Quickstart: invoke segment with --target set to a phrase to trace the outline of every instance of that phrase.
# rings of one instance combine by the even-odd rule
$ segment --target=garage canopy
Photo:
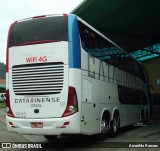
[[[160,0],[84,0],[78,7],[74,9],[71,13],[75,14],[86,21],[113,41],[132,55],[132,56],[138,60],[143,60],[154,57],[160,56]]]

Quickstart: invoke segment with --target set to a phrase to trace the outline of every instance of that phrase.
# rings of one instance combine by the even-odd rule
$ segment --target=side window
[[[79,21],[78,26],[79,24],[79,29],[82,47],[84,50],[92,56],[97,58],[101,60],[127,72],[133,75],[135,75],[144,80],[144,77],[142,68],[139,63],[138,63],[128,54],[124,52],[124,51],[117,47],[107,40],[91,29]]]
[[[124,86],[120,86],[119,84],[118,88],[119,100],[122,104],[141,104],[146,105],[147,103],[147,96],[141,91],[136,89],[130,88]]]
[[[91,29],[89,28],[79,21],[79,28],[81,40],[82,48],[88,53],[92,56],[97,58],[103,61],[111,64],[117,66],[117,56],[120,52],[120,50],[111,43],[95,32]]]

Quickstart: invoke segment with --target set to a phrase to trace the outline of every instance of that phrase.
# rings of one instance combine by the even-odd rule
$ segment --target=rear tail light
[[[14,117],[14,115],[11,108],[10,103],[9,90],[6,90],[6,106],[7,112],[7,116],[15,118]]]
[[[69,87],[68,98],[67,106],[62,116],[63,117],[69,116],[77,112],[78,112],[78,103],[76,91],[74,87]]]

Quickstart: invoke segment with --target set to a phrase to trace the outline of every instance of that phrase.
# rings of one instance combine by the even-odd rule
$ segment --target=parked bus
[[[6,71],[6,75],[7,81],[6,85],[7,127],[9,131],[16,132],[23,134],[37,134],[44,135],[46,139],[53,139],[62,134],[79,134],[92,135],[96,134],[103,139],[109,134],[116,135],[118,128],[136,123],[149,117],[148,94],[146,79],[143,71],[143,66],[132,58],[121,48],[90,25],[75,15],[71,14],[58,15],[40,16],[17,21],[10,26],[8,37]]]

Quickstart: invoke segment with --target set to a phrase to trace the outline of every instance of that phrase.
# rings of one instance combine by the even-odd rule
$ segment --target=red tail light
[[[10,104],[9,90],[6,90],[6,103],[7,115],[14,118],[14,115],[11,109]]]
[[[78,103],[76,91],[74,87],[69,87],[68,98],[67,106],[62,116],[62,117],[69,116],[77,112],[78,112]]]

